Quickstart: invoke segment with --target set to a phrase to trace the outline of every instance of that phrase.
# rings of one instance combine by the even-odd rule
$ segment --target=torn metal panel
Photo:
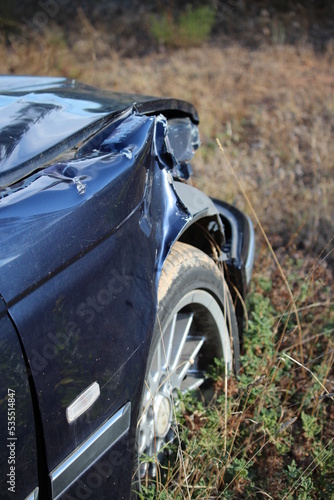
[[[141,114],[156,115],[163,112],[167,117],[170,113],[189,116],[194,123],[198,122],[197,112],[193,106],[186,102],[174,99],[158,98],[102,91],[81,84],[75,81],[62,78],[36,77],[0,77],[0,186],[6,187],[31,174],[59,155],[85,141],[121,113],[135,105]]]
[[[34,174],[31,179],[12,186],[11,192],[6,191],[0,202],[0,236],[2,243],[0,259],[0,284],[12,318],[20,332],[38,396],[46,445],[47,467],[52,471],[61,461],[64,453],[68,455],[115,411],[129,400],[136,401],[144,375],[143,367],[156,317],[158,281],[163,264],[171,246],[191,218],[191,214],[176,192],[169,162],[171,155],[165,142],[167,127],[166,118],[142,115],[134,109],[108,126],[108,132],[91,139],[74,157],[55,163]],[[73,400],[74,385],[77,393],[88,387],[95,379],[101,386],[101,394],[95,404],[69,426],[66,417],[66,409]],[[86,186],[85,192],[79,195],[76,179]],[[136,422],[136,407],[135,403],[130,421]]]
[[[130,108],[84,143],[70,158],[68,153],[57,158],[57,162],[49,165],[26,179],[6,188],[0,190],[0,207],[1,215],[0,236],[2,243],[2,254],[0,258],[0,289],[4,291],[6,300],[13,301],[15,297],[40,285],[46,277],[54,275],[68,262],[79,258],[114,232],[137,211],[140,210],[140,227],[147,237],[155,233],[155,246],[161,247],[161,255],[157,254],[156,268],[160,269],[171,245],[191,218],[191,214],[176,191],[171,174],[176,162],[167,140],[167,120],[164,116],[152,117],[139,114],[134,108]],[[84,235],[82,231],[82,220],[86,221]],[[43,259],[38,259],[38,255],[43,255]]]
[[[50,165],[29,178],[1,191],[0,208],[1,223],[0,228],[1,249],[0,262],[0,286],[9,301],[26,289],[36,286],[68,262],[81,256],[115,231],[139,208],[145,194],[147,179],[147,171],[151,163],[151,153],[154,128],[154,117],[146,117],[137,113],[127,117],[112,132],[118,139],[120,135],[125,137],[128,131],[133,140],[125,151],[122,145],[115,140],[113,150],[94,151],[89,155]],[[83,234],[82,220],[86,221]]]

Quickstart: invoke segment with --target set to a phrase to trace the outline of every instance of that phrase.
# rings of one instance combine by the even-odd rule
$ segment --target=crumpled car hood
[[[40,168],[68,149],[78,146],[112,119],[119,113],[134,105],[140,113],[149,114],[163,113],[168,116],[168,112],[179,113],[184,116],[189,116],[194,123],[199,123],[196,111],[191,104],[180,100],[123,94],[98,90],[66,78],[2,76],[0,80],[0,187],[11,185]]]

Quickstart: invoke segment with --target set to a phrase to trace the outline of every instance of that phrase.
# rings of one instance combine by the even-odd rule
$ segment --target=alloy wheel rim
[[[226,369],[230,371],[232,363],[232,354],[226,319],[219,305],[213,296],[205,290],[194,290],[184,295],[170,314],[166,326],[160,336],[151,359],[145,383],[142,408],[138,426],[138,454],[140,458],[139,476],[156,477],[157,462],[162,460],[164,446],[174,438],[175,415],[174,408],[179,390],[183,393],[200,387],[205,379],[205,372],[200,365],[201,350],[208,340],[208,333],[199,331],[196,327],[196,321],[199,315],[206,315],[210,317],[212,334],[210,341],[216,343],[217,354],[212,357],[219,356],[220,349],[224,357]]]

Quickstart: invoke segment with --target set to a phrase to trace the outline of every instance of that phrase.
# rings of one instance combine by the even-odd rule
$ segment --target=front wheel
[[[223,358],[227,372],[232,369],[233,355],[237,367],[239,360],[239,346],[238,329],[233,304],[221,270],[205,253],[184,243],[176,242],[165,262],[161,275],[158,291],[158,312],[149,355],[137,430],[137,441],[139,462],[138,469],[139,480],[145,476],[156,477],[156,463],[162,459],[161,451],[166,443],[173,439],[173,428],[174,413],[173,408],[179,392],[186,392],[200,387],[205,380],[208,367],[214,363],[214,358]]]

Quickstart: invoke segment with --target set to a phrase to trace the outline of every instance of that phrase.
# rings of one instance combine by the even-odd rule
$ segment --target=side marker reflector
[[[100,387],[98,383],[94,382],[86,389],[67,407],[66,412],[66,416],[68,423],[71,423],[77,419],[81,415],[89,409],[98,398],[100,395]]]

